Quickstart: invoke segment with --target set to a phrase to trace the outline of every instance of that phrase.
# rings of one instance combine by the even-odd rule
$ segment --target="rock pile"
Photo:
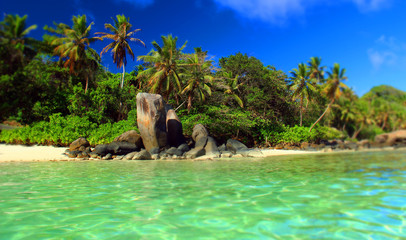
[[[242,143],[236,140],[231,139],[225,144],[219,147],[215,139],[209,136],[207,129],[201,124],[196,124],[193,129],[192,137],[193,141],[188,145],[184,136],[181,122],[172,107],[166,104],[161,96],[157,94],[139,93],[137,96],[137,123],[140,134],[133,130],[124,133],[115,139],[112,143],[106,144],[98,145],[92,150],[88,141],[84,138],[80,138],[72,143],[66,153],[70,157],[75,158],[112,160],[110,159],[123,160],[145,160],[168,159],[193,159],[198,158],[202,159],[225,158],[234,156],[255,157],[262,156],[262,152],[258,150],[248,148]]]
[[[85,159],[122,160],[146,160],[169,159],[207,159],[237,157],[260,157],[264,156],[263,152],[258,149],[250,149],[242,143],[233,139],[229,139],[225,144],[218,146],[216,141],[202,124],[196,124],[193,129],[192,136],[192,140],[188,145],[183,134],[182,124],[172,107],[166,104],[161,96],[157,94],[139,93],[136,98],[137,100],[137,123],[140,134],[133,130],[124,133],[115,139],[112,143],[99,145],[92,149],[88,141],[84,138],[80,138],[72,142],[66,153],[69,157]],[[289,144],[278,144],[274,149],[318,151],[326,152],[344,150],[357,150],[361,149],[392,146],[393,147],[406,147],[406,130],[401,130],[395,132],[377,135],[374,142],[366,140],[355,142],[338,140],[322,141],[317,144],[304,142],[299,145]]]

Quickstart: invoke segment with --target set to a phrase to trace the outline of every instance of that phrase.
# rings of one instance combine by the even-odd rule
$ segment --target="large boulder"
[[[393,132],[377,135],[375,138],[375,142],[381,144],[387,145],[389,146],[394,145],[394,144],[399,142],[400,143],[406,141],[406,130],[399,130]]]
[[[134,144],[125,142],[113,142],[109,144],[105,144],[97,145],[92,153],[96,154],[99,156],[104,156],[108,154],[119,155],[125,155],[132,152],[137,151],[140,149],[139,147]]]
[[[208,141],[208,137],[201,137],[196,143],[194,148],[189,151],[185,153],[186,158],[192,159],[205,155],[206,153],[205,147]]]
[[[155,94],[142,93],[138,93],[136,98],[137,104],[137,120],[138,128],[140,132],[144,146],[148,151],[154,148],[158,148],[165,147],[167,143],[166,118],[165,103],[161,95]]]
[[[122,134],[114,139],[114,142],[126,142],[134,144],[140,148],[144,147],[143,146],[141,135],[134,130],[130,130]]]
[[[205,146],[205,154],[210,157],[214,157],[216,158],[220,157],[221,154],[217,146],[215,139],[211,137],[208,137],[207,142]]]
[[[244,151],[248,149],[248,147],[242,143],[236,140],[232,139],[228,139],[226,145],[227,150],[230,151],[235,154],[236,153],[239,151]]]
[[[69,149],[71,151],[76,151],[80,149],[82,146],[82,148],[86,148],[90,146],[90,145],[86,138],[78,138],[78,139],[74,141],[70,144]]]
[[[182,124],[176,113],[173,109],[169,109],[166,114],[166,118],[167,136],[167,144],[172,147],[177,147],[185,143],[185,138],[183,135],[183,131]]]
[[[205,127],[201,124],[196,124],[193,129],[192,135],[192,139],[196,142],[201,138],[204,137],[208,137],[208,132]]]

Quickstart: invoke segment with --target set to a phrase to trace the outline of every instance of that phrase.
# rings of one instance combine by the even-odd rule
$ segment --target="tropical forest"
[[[321,56],[310,56],[307,62],[297,63],[297,67],[286,73],[270,65],[265,65],[257,58],[236,50],[234,55],[217,57],[215,62],[204,46],[196,46],[171,34],[157,37],[157,41],[147,43],[136,37],[139,30],[126,15],[116,15],[110,22],[104,24],[105,32],[93,32],[94,23],[88,21],[86,15],[72,16],[72,22],[56,23],[52,26],[26,25],[27,16],[5,15],[0,25],[0,122],[20,127],[12,130],[3,130],[0,134],[0,142],[10,143],[66,146],[79,137],[86,137],[92,145],[107,143],[126,131],[137,128],[136,95],[141,92],[160,94],[176,111],[182,122],[185,135],[191,135],[193,126],[199,122],[221,143],[230,138],[237,139],[251,146],[268,147],[286,143],[297,144],[304,142],[317,142],[324,139],[343,139],[352,141],[371,139],[380,134],[406,128],[406,93],[387,85],[376,86],[363,96],[358,96],[346,84],[346,69],[337,62],[332,66],[324,66]],[[113,59],[117,73],[109,71],[101,62],[101,55],[110,55]],[[92,48],[95,41],[102,41],[105,47],[99,52]],[[140,48],[152,48],[146,56],[133,54]],[[29,36],[34,31],[44,31],[41,41]],[[136,68],[126,69],[127,61],[137,61]]]

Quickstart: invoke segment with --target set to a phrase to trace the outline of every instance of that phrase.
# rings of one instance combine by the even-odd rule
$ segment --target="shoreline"
[[[36,145],[32,146],[0,144],[0,163],[7,162],[33,162],[56,161],[89,161],[84,159],[76,158],[70,158],[64,154],[67,147],[41,146]],[[393,148],[369,148],[371,149],[353,150],[346,150],[326,152],[322,151],[291,150],[263,149],[260,149],[264,156],[253,158],[252,159],[264,158],[274,156],[298,155],[319,154],[324,154],[354,152],[388,151],[392,151],[396,149]],[[173,161],[185,161],[207,160],[211,160],[214,158],[210,158],[202,156],[202,157],[194,159],[174,160]],[[230,158],[217,158],[220,159],[226,160],[231,159],[235,159],[235,156]],[[400,150],[405,150],[401,148]]]

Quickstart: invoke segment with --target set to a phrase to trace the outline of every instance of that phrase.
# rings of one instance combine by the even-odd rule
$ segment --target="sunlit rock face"
[[[167,144],[166,118],[165,103],[161,95],[156,94],[142,93],[138,93],[136,98],[137,104],[137,120],[138,128],[140,132],[144,146],[148,151],[154,148],[161,148],[166,146]]]

